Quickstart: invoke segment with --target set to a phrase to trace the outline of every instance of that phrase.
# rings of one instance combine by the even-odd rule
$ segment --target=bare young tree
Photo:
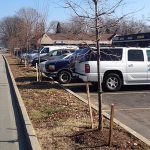
[[[114,17],[115,15],[115,13],[118,8],[119,7],[123,5],[123,0],[118,0],[116,1],[111,5],[108,0],[85,0],[81,2],[82,1],[70,0],[65,0],[66,4],[66,8],[68,8],[72,9],[75,14],[79,17],[88,20],[88,22],[92,22],[92,24],[89,24],[89,27],[95,30],[95,39],[97,51],[98,58],[97,61],[98,82],[98,93],[99,111],[99,124],[98,129],[101,130],[103,129],[103,125],[102,108],[102,91],[100,73],[100,44],[99,46],[101,34],[107,30],[105,29],[110,29],[110,28],[115,26],[120,20],[126,16],[127,15],[124,15],[120,17],[117,18],[115,22],[112,23],[114,24],[104,24],[103,19],[107,17]]]

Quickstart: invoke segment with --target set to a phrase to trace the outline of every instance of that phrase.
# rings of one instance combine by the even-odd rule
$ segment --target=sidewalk
[[[25,150],[27,149],[26,146],[24,135],[21,130],[21,123],[19,119],[19,114],[16,107],[15,100],[15,96],[12,94],[14,94],[11,90],[8,79],[6,70],[5,63],[1,54],[0,55],[0,150]]]

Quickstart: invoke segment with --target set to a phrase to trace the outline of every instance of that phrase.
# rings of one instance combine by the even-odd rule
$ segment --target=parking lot
[[[110,106],[113,102],[115,106],[115,118],[124,124],[143,136],[149,140],[150,140],[150,86],[125,86],[121,91],[113,93],[109,93],[105,92],[102,94],[103,100],[103,111],[107,112],[108,114],[110,111]],[[71,83],[73,84],[64,85],[62,85],[71,90],[82,97],[86,99],[87,97],[86,92],[86,88],[84,83]],[[90,92],[92,103],[98,107],[97,88],[91,85],[90,88]]]

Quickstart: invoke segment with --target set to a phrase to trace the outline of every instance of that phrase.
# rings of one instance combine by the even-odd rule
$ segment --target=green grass
[[[52,114],[66,111],[68,109],[65,107],[60,107],[56,108],[48,107],[43,107],[41,110],[41,112],[47,115],[52,115]]]
[[[30,116],[32,120],[39,120],[43,118],[44,116],[45,118],[45,114],[40,111],[36,110],[32,110],[30,113]]]

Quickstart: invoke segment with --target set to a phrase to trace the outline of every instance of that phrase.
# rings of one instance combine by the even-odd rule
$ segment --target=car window
[[[89,61],[97,61],[97,57],[98,59],[97,54],[97,53],[93,51],[89,56]]]
[[[51,56],[60,56],[62,54],[61,50],[57,50],[53,51],[50,55]]]
[[[142,50],[128,50],[128,61],[144,61],[144,57],[143,52]]]
[[[49,48],[45,48],[40,52],[43,53],[48,53],[49,52]]]
[[[53,51],[51,54],[51,56],[57,56],[58,52],[59,51]]]
[[[68,49],[69,50],[65,49],[63,50],[62,51],[63,54],[68,53],[71,51]]]
[[[122,54],[123,50],[118,48],[114,49],[113,48],[110,48],[106,49],[101,49],[100,52],[100,60],[103,61],[118,61],[122,60]]]
[[[146,51],[147,55],[147,60],[150,61],[150,50],[148,50]]]

